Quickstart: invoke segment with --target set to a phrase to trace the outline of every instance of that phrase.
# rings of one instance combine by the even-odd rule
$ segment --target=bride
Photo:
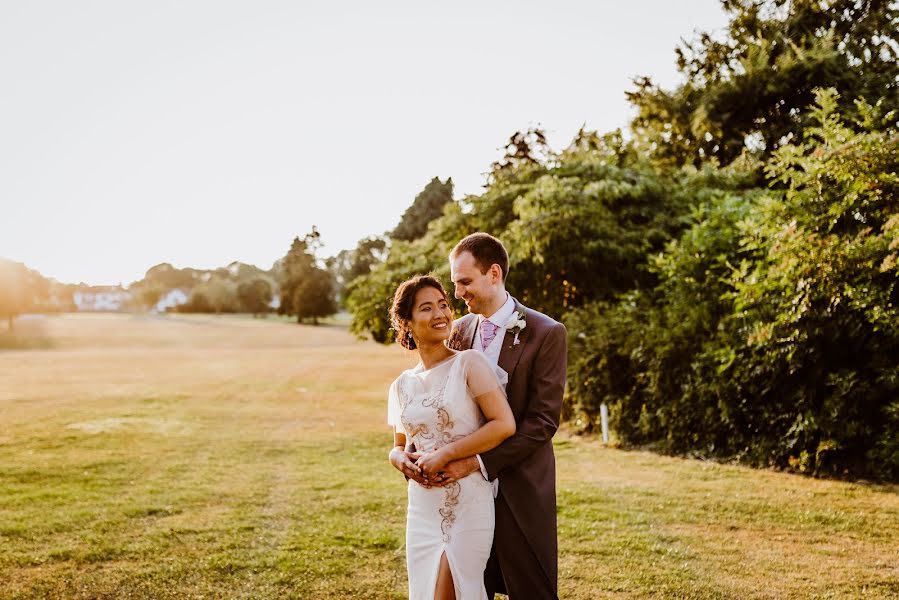
[[[387,421],[394,429],[394,446],[388,455],[391,464],[409,478],[406,547],[410,600],[426,599],[451,600],[486,599],[484,571],[491,549],[494,531],[494,495],[492,485],[477,471],[457,481],[447,477],[441,470],[450,461],[475,455],[494,448],[515,432],[515,422],[504,393],[505,374],[492,366],[484,355],[474,350],[457,352],[446,347],[454,319],[446,293],[438,280],[429,276],[417,276],[400,285],[395,293],[390,313],[397,341],[407,349],[417,350],[421,361],[415,368],[404,371],[390,386]],[[406,449],[413,444],[415,452]]]

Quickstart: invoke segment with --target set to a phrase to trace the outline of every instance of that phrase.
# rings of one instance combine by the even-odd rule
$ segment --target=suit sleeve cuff
[[[485,480],[489,481],[489,477],[485,466],[480,456],[481,455],[477,455],[475,456],[478,462],[480,469],[481,473],[483,476]]]

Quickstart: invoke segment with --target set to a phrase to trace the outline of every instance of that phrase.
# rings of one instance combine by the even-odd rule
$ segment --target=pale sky
[[[635,76],[649,75],[668,88],[677,83],[674,46],[698,30],[719,30],[727,23],[717,0],[547,1],[293,1],[0,1],[0,257],[19,261],[59,281],[128,285],[154,264],[167,261],[179,267],[214,268],[238,260],[267,268],[288,250],[291,240],[317,226],[326,245],[323,256],[353,247],[360,238],[389,230],[431,177],[454,178],[457,198],[480,192],[487,169],[513,131],[543,125],[554,148],[564,147],[582,124],[602,132],[626,126],[632,114],[623,94]]]

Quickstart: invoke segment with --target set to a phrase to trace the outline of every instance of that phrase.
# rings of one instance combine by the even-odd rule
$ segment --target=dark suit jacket
[[[557,581],[557,532],[554,453],[551,440],[559,425],[566,376],[567,336],[564,326],[543,314],[525,307],[514,299],[516,312],[523,313],[526,325],[519,335],[519,344],[514,345],[514,333],[506,331],[498,363],[509,375],[506,391],[509,403],[517,423],[517,432],[496,448],[480,455],[491,481],[500,476],[500,494],[507,504],[554,587]],[[471,348],[475,338],[478,316],[469,314],[455,321],[449,345],[458,350]],[[497,528],[494,536],[498,541],[504,532]],[[497,552],[501,551],[502,545],[497,543]]]

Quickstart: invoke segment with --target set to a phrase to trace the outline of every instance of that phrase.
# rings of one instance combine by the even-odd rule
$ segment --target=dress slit
[[[447,562],[449,569],[451,579],[453,583],[454,595],[456,599],[465,597],[461,593],[458,579],[454,565],[454,562],[448,549],[448,545],[444,543],[441,551],[438,556],[436,569],[433,576],[433,584],[431,588],[431,599],[436,598],[436,585],[439,577],[441,557],[446,556]]]
[[[421,600],[433,600],[436,596],[436,586],[440,570],[440,560],[441,556],[446,555],[446,543],[442,543],[440,550],[436,555],[436,559],[432,568],[431,574],[429,578],[429,586],[424,590],[420,590],[419,594],[423,593],[427,590],[430,590],[429,594],[425,596]],[[452,564],[448,555],[447,560],[450,565],[450,570],[452,574]],[[411,600],[418,596],[413,596],[409,598]],[[455,585],[455,575],[454,578],[454,587]]]

